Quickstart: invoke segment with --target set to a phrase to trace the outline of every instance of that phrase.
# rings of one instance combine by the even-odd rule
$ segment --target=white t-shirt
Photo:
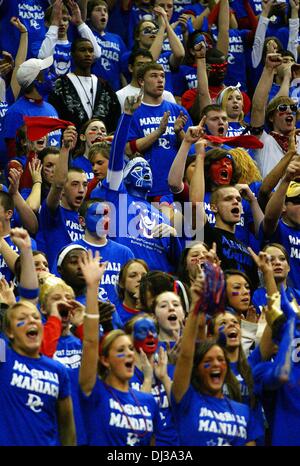
[[[282,158],[285,154],[275,139],[270,135],[264,131],[259,138],[262,143],[263,141],[264,147],[261,149],[257,149],[253,152],[255,152],[255,160],[258,166],[260,171],[263,178],[265,178],[268,174],[277,164]],[[298,152],[300,149],[300,140],[297,136],[297,146]]]
[[[140,88],[138,87],[133,86],[129,83],[128,85],[121,89],[116,92],[121,108],[122,113],[124,110],[124,103],[127,96],[137,96],[140,92]],[[164,90],[164,91],[162,96],[164,100],[174,103],[176,103],[176,101],[172,93],[168,91]]]

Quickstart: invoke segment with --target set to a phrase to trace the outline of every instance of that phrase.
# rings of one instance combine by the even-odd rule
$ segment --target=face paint
[[[156,351],[158,344],[158,339],[157,330],[154,322],[150,319],[143,318],[139,320],[134,324],[133,333],[134,344],[135,348],[139,353],[140,348],[147,354],[152,354]]]
[[[102,203],[95,203],[90,206],[87,210],[85,218],[86,227],[89,232],[96,235],[100,237],[107,235],[109,228],[109,219],[108,212],[109,214],[109,209],[107,205]]]
[[[151,168],[147,162],[143,163],[142,162],[136,164],[126,177],[125,182],[135,188],[146,190],[150,190],[152,187],[153,181]]]
[[[239,296],[240,294],[240,292],[236,291],[234,291],[230,294],[233,296]]]
[[[217,185],[228,185],[231,183],[233,172],[233,168],[231,158],[227,157],[225,157],[219,160],[212,162],[209,168],[209,175],[213,182]]]
[[[25,325],[25,321],[22,321],[16,324],[18,325],[15,326],[20,327]]]
[[[210,363],[205,363],[204,366],[205,369],[207,369],[211,367]]]
[[[125,358],[125,354],[124,355],[123,353],[118,355],[115,357],[120,358]]]

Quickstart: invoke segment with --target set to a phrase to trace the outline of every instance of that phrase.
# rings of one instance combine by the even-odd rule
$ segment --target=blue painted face
[[[140,189],[147,190],[151,190],[153,182],[152,173],[151,169],[148,163],[145,160],[144,164],[143,162],[137,163],[125,178],[125,183],[130,185],[135,188]]]
[[[95,234],[99,237],[107,235],[109,227],[109,215],[108,217],[109,209],[106,204],[98,202],[93,204],[87,209],[85,218],[86,228],[90,233]]]
[[[155,324],[151,319],[144,318],[138,320],[134,325],[133,331],[134,345],[138,353],[141,349],[147,354],[152,354],[156,351],[158,344],[158,339],[157,330]]]

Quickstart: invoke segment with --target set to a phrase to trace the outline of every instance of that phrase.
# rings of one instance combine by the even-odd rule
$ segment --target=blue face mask
[[[42,82],[40,82],[37,80],[34,81],[34,84],[39,94],[44,98],[48,97],[49,93],[53,90],[53,82],[45,76],[44,81]]]
[[[97,202],[93,204],[87,209],[85,219],[86,227],[89,232],[99,237],[106,236],[108,232],[109,226],[109,215],[108,217],[109,209],[106,204]]]
[[[137,163],[129,173],[124,180],[125,184],[127,184],[136,189],[147,190],[151,190],[153,182],[152,173],[150,166],[147,162],[143,163]]]

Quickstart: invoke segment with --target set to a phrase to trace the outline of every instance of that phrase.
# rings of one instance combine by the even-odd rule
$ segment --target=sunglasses
[[[289,109],[288,108],[292,111],[290,112],[296,113],[298,109],[298,105],[296,103],[294,104],[289,104],[291,105],[284,104],[280,104],[277,106],[277,110],[280,112],[285,112]]]
[[[140,32],[144,35],[148,35],[157,34],[158,30],[159,29],[155,28],[148,27],[144,29]]]

